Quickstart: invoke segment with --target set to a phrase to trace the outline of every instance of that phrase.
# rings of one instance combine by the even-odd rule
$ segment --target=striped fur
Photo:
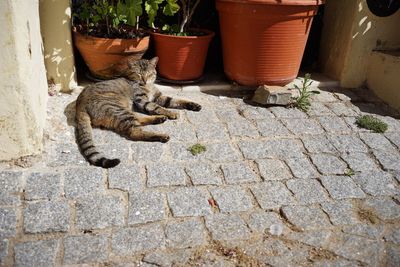
[[[156,65],[159,58],[154,58],[150,60],[143,59],[129,65],[129,71],[125,74],[127,78],[120,78],[90,85],[83,89],[76,102],[76,133],[77,143],[83,156],[93,165],[105,168],[112,168],[120,163],[120,159],[108,159],[102,153],[97,150],[92,138],[92,127],[99,127],[113,131],[131,140],[166,142],[170,139],[168,135],[141,130],[140,126],[163,123],[167,119],[176,119],[178,114],[165,108],[186,109],[196,111],[201,109],[200,105],[190,101],[175,99],[167,96],[163,96],[154,86],[154,82],[156,77]],[[151,115],[149,116],[138,113],[139,112]]]

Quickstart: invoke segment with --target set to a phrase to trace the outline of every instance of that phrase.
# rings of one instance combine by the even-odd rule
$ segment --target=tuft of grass
[[[311,79],[311,74],[307,73],[303,79],[301,87],[294,85],[295,89],[299,90],[299,96],[294,98],[295,102],[294,101],[294,106],[298,108],[304,112],[307,112],[309,109],[311,104],[310,103],[310,97],[315,94],[319,94],[321,92],[312,90],[308,90],[311,85],[313,81]]]
[[[347,168],[344,173],[346,176],[350,176],[349,177],[354,175],[355,173],[353,169],[349,168]]]
[[[367,129],[377,133],[383,133],[388,129],[388,125],[384,122],[379,119],[374,117],[370,115],[365,115],[358,118],[357,117],[356,123],[359,127]]]
[[[190,151],[192,155],[196,156],[197,155],[202,153],[206,151],[206,147],[204,145],[198,144],[196,144],[188,148],[188,151]]]

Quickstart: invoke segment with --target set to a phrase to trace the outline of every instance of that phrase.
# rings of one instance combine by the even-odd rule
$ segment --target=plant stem
[[[139,16],[137,16],[136,19],[136,31],[138,31],[139,27]]]

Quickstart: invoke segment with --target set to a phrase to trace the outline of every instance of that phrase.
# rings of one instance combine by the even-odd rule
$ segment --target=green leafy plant
[[[356,123],[359,127],[367,129],[377,133],[383,133],[388,129],[388,125],[384,122],[377,118],[370,115],[363,115],[365,116],[358,117],[356,121]]]
[[[344,173],[346,176],[350,176],[349,177],[354,175],[355,173],[353,169],[349,168],[347,168]]]
[[[135,27],[137,32],[139,28],[139,18],[143,13],[142,6],[143,0],[84,0],[80,5],[76,6],[73,15],[77,22],[85,33],[101,37],[112,37],[126,34],[126,26]]]
[[[198,144],[196,144],[188,148],[188,151],[190,151],[192,155],[196,156],[197,155],[202,153],[206,151],[206,147],[204,145]]]
[[[294,85],[295,89],[297,89],[299,93],[299,96],[294,98],[295,102],[294,101],[294,106],[305,112],[307,112],[308,111],[311,104],[310,101],[310,97],[313,95],[318,94],[321,92],[314,90],[308,90],[311,85],[313,81],[311,80],[311,76],[308,72],[303,79],[301,87]]]

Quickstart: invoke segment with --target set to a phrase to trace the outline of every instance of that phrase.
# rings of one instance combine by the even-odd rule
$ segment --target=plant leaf
[[[177,0],[166,0],[167,3],[166,4],[164,7],[163,12],[163,14],[170,16],[172,16],[177,12],[179,11],[180,7],[177,3]]]

